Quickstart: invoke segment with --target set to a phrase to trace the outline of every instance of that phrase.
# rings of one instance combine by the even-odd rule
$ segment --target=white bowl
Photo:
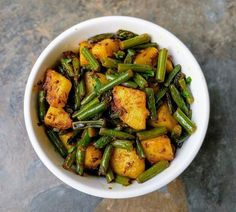
[[[166,185],[180,175],[188,166],[192,161],[198,152],[202,144],[207,129],[209,117],[209,95],[205,79],[200,67],[193,55],[181,41],[170,32],[155,24],[141,19],[131,17],[119,16],[109,16],[92,19],[78,24],[68,29],[53,40],[40,55],[32,69],[26,87],[24,101],[24,115],[26,127],[31,143],[35,151],[41,160],[50,171],[63,182],[78,190],[94,196],[106,198],[128,198],[143,195],[158,189]],[[33,91],[33,87],[41,80],[47,68],[52,67],[59,58],[62,52],[68,50],[78,51],[78,43],[94,35],[106,32],[115,32],[119,29],[126,29],[139,34],[146,33],[150,34],[153,41],[157,42],[160,46],[168,49],[174,60],[175,64],[181,64],[184,73],[192,78],[191,88],[195,101],[192,106],[193,116],[193,120],[197,125],[197,130],[184,144],[181,149],[178,149],[175,158],[167,169],[152,179],[142,184],[134,183],[127,187],[116,184],[109,184],[102,178],[90,176],[81,177],[65,170],[62,167],[63,160],[58,153],[54,151],[54,148],[45,134],[43,128],[37,125],[38,120],[37,116],[36,103],[37,93]]]

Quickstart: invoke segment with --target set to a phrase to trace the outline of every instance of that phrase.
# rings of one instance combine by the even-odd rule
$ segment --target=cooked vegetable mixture
[[[65,160],[62,166],[67,170],[80,175],[88,174],[104,176],[108,182],[117,182],[127,187],[135,178],[138,183],[143,183],[166,169],[175,156],[176,149],[181,147],[184,141],[196,130],[196,126],[191,120],[192,112],[190,106],[194,101],[189,85],[191,81],[190,77],[186,78],[179,64],[175,65],[166,48],[159,48],[157,43],[151,42],[151,38],[147,33],[139,35],[126,30],[118,30],[118,32],[100,34],[80,43],[78,52],[67,51],[62,53],[59,63],[53,68],[47,70],[43,84],[38,94],[38,111],[40,124],[44,126],[48,137],[56,149]]]

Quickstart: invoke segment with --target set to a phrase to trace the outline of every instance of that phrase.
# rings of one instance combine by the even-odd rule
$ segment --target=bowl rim
[[[199,151],[205,137],[207,130],[209,121],[210,109],[210,103],[209,94],[206,81],[202,71],[199,65],[194,56],[191,52],[180,39],[178,39],[175,35],[164,28],[158,25],[140,18],[133,17],[127,16],[101,16],[103,17],[94,18],[81,22],[69,28],[60,34],[48,44],[48,45],[42,52],[35,63],[32,69],[28,78],[25,90],[24,101],[24,117],[26,129],[31,143],[36,153],[45,166],[58,178],[63,182],[77,190],[78,190],[93,196],[105,198],[114,198],[119,199],[135,197],[143,195],[149,193],[158,189],[166,185],[172,181],[176,178],[186,169],[196,156]],[[183,163],[182,166],[179,166],[175,173],[169,176],[157,186],[154,185],[150,186],[144,186],[129,192],[126,188],[125,192],[110,192],[113,190],[102,191],[83,184],[78,181],[78,185],[75,185],[69,177],[65,177],[55,166],[48,158],[38,143],[38,139],[34,132],[32,124],[32,119],[30,113],[30,100],[32,93],[32,89],[34,84],[35,78],[40,66],[44,60],[51,51],[63,37],[65,37],[73,31],[88,24],[102,22],[100,21],[105,21],[108,19],[120,19],[125,20],[129,19],[131,21],[137,22],[141,22],[144,24],[152,25],[154,27],[158,27],[167,34],[177,40],[181,45],[184,51],[185,51],[193,57],[193,62],[195,66],[197,66],[204,84],[204,88],[206,95],[205,101],[207,106],[206,111],[203,132],[200,136],[197,148],[195,148],[191,155],[191,159]]]

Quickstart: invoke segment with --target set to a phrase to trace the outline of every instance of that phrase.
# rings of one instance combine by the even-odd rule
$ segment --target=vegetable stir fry
[[[82,176],[86,173],[105,177],[108,183],[116,182],[126,186],[132,183],[135,178],[139,184],[150,179],[167,168],[175,156],[176,149],[181,147],[183,143],[196,130],[196,126],[191,119],[192,113],[190,106],[194,101],[190,88],[191,78],[184,75],[179,64],[174,64],[166,48],[159,48],[157,43],[151,42],[151,38],[147,33],[139,35],[126,30],[119,30],[115,33],[108,33],[100,34],[80,43],[78,52],[67,51],[63,53],[57,66],[46,71],[44,82],[38,94],[38,112],[40,124],[44,126],[47,136],[61,156],[65,159],[62,166],[67,170]]]

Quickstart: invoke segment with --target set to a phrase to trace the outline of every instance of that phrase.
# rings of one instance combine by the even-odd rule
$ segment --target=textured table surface
[[[149,0],[90,1],[86,0],[77,1],[35,0],[0,0],[0,90],[1,94],[0,103],[0,211],[60,211],[135,211],[158,211],[235,211],[236,205],[236,164],[235,160],[236,144],[236,26],[236,2],[232,0],[210,0],[206,1],[184,0],[167,0],[163,1]],[[25,86],[30,71],[38,56],[53,38],[72,25],[87,19],[105,15],[126,15],[140,17],[158,24],[168,29],[180,38],[190,49],[196,57],[202,68],[208,84],[211,101],[211,114],[208,131],[203,145],[198,155],[190,166],[178,179],[162,189],[146,196],[129,200],[104,200],[81,193],[65,185],[49,172],[41,162],[34,151],[30,143],[25,129],[23,117],[23,98]]]

